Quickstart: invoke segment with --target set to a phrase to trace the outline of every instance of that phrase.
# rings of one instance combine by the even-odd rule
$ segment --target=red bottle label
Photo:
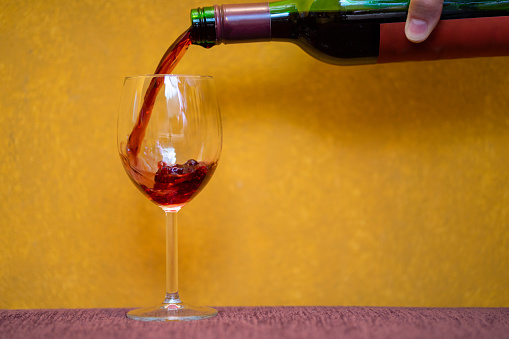
[[[405,23],[388,23],[380,25],[380,45],[377,63],[447,59],[501,56],[509,56],[509,16],[500,17],[478,18],[446,20],[440,21],[435,29],[427,40],[421,43],[413,43],[408,41],[404,33]]]

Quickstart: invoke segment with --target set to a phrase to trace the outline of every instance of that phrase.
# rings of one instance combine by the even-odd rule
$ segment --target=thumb
[[[426,40],[439,21],[443,5],[443,0],[411,0],[410,3],[405,29],[405,34],[410,41],[418,43]]]

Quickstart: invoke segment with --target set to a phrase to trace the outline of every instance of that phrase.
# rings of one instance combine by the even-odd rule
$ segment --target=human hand
[[[435,27],[439,20],[442,10],[444,0],[411,0],[410,3],[405,29],[406,37],[411,41],[417,43],[426,40]]]

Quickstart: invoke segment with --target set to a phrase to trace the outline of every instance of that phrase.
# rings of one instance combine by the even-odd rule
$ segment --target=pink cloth
[[[219,313],[217,317],[200,321],[154,323],[134,321],[126,318],[125,314],[130,309],[57,309],[35,310],[0,310],[0,338],[16,339],[45,338],[70,338],[74,339],[89,338],[117,338],[121,339],[140,338],[148,339],[155,338],[226,338],[230,339],[243,338],[321,338],[367,338],[371,339],[384,338],[477,338],[509,338],[509,308],[399,308],[377,307],[311,307],[217,307]]]

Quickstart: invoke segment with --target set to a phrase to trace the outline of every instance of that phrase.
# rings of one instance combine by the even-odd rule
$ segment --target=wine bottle
[[[313,57],[332,64],[347,65],[426,60],[509,55],[509,1],[499,0],[485,1],[445,0],[440,22],[427,40],[418,44],[408,41],[405,36],[404,29],[409,4],[409,0],[285,0],[267,3],[216,5],[191,10],[192,32],[191,39],[193,44],[209,48],[215,45],[224,44],[264,41],[279,41],[295,43]]]

